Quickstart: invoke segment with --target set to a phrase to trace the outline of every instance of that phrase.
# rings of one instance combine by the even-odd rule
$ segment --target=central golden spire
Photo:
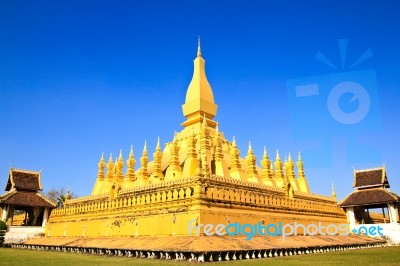
[[[202,57],[201,52],[200,40],[200,36],[198,36],[198,46],[197,57]]]
[[[190,126],[196,124],[200,125],[203,118],[205,116],[207,120],[207,125],[215,128],[216,123],[212,120],[215,116],[217,111],[217,106],[214,102],[214,98],[212,90],[205,73],[205,61],[202,56],[201,52],[200,41],[199,37],[198,42],[197,56],[194,61],[194,70],[192,79],[187,90],[185,103],[182,106],[183,113],[187,120],[181,124],[185,127]]]

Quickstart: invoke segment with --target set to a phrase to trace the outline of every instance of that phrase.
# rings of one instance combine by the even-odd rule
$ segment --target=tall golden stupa
[[[91,195],[74,199],[68,197],[63,208],[52,210],[46,229],[46,236],[51,237],[63,236],[68,237],[103,237],[180,236],[195,235],[197,231],[188,229],[188,225],[192,220],[197,224],[259,223],[301,223],[305,225],[320,223],[324,225],[347,223],[344,211],[339,207],[333,189],[331,196],[316,195],[310,191],[304,171],[303,161],[299,153],[296,164],[289,153],[286,161],[282,162],[278,152],[273,164],[265,149],[259,167],[250,142],[245,158],[241,158],[239,149],[234,139],[231,141],[226,139],[213,119],[216,115],[217,109],[212,90],[205,73],[205,61],[202,56],[199,41],[192,79],[187,90],[185,103],[181,106],[186,120],[182,123],[183,129],[179,132],[175,133],[172,140],[162,147],[159,139],[150,163],[149,152],[145,144],[137,166],[132,147],[128,159],[124,162],[122,151],[114,162],[111,155],[107,163],[102,155],[98,167],[98,172]],[[199,234],[205,234],[202,229]]]

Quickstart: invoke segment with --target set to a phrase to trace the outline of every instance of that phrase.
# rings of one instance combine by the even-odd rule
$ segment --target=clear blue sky
[[[219,108],[216,119],[228,139],[236,137],[243,157],[247,151],[247,144],[250,139],[259,161],[264,144],[273,158],[278,148],[282,158],[290,152],[295,155],[301,149],[311,190],[316,193],[330,195],[333,180],[340,200],[352,190],[353,168],[377,167],[385,163],[393,191],[400,193],[400,125],[398,118],[400,114],[400,3],[394,1],[0,1],[0,183],[5,185],[10,165],[17,168],[42,170],[44,188],[67,187],[81,196],[90,194],[97,172],[97,164],[102,152],[116,156],[121,148],[126,159],[131,144],[138,160],[145,139],[152,154],[158,135],[164,143],[172,139],[174,131],[179,131],[184,120],[181,109],[192,74],[198,35],[201,35],[203,56],[206,60],[206,72]],[[336,123],[327,111],[328,92],[337,84],[348,81],[358,82],[369,92],[370,110],[361,122],[351,125]],[[291,97],[293,85],[321,84],[320,97]],[[360,100],[351,101],[352,94],[344,94],[339,100],[340,109],[351,114],[360,106]],[[333,68],[315,58],[318,50],[338,68]],[[354,67],[350,67],[368,48],[371,56]],[[348,39],[346,53],[338,47],[338,39]],[[368,74],[370,69],[376,76]]]

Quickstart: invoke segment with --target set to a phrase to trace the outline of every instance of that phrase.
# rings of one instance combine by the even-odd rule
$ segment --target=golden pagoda
[[[217,109],[212,90],[205,73],[205,61],[202,56],[199,39],[197,54],[195,59],[193,76],[187,90],[185,102],[181,107],[186,120],[182,123],[183,129],[171,135],[171,140],[162,148],[158,138],[156,149],[150,156],[145,144],[137,166],[132,146],[125,165],[122,152],[114,162],[111,154],[107,164],[102,154],[98,167],[98,172],[91,195],[67,200],[64,207],[52,211],[46,229],[46,236],[89,237],[181,236],[196,235],[195,229],[188,232],[188,224],[194,220],[198,224],[259,223],[292,223],[296,222],[306,225],[313,223],[330,224],[338,224],[347,223],[344,211],[338,205],[335,197],[316,195],[310,191],[304,171],[304,166],[300,153],[296,164],[289,153],[288,159],[282,162],[278,150],[273,164],[265,148],[259,167],[250,142],[247,153],[243,159],[235,140],[227,140],[214,119]],[[205,234],[201,229],[200,234]]]

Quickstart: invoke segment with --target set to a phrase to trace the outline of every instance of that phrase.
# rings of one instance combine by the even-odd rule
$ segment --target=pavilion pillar
[[[15,206],[9,206],[8,211],[8,215],[11,219],[10,225],[14,224],[13,223],[14,216],[15,210]]]
[[[393,205],[395,204],[392,204],[388,203],[388,207],[390,219],[391,224],[392,223],[397,223],[397,208]]]
[[[9,206],[7,205],[5,205],[2,212],[2,216],[1,220],[5,222],[6,222],[7,219]]]
[[[394,212],[395,220],[396,223],[400,221],[399,212],[399,206],[395,203],[393,203]]]
[[[346,210],[347,219],[350,225],[350,227],[351,227],[355,226],[356,222],[354,212],[354,208],[352,207],[348,207]]]
[[[47,223],[48,217],[48,208],[44,208],[43,217],[42,227],[45,227]]]

